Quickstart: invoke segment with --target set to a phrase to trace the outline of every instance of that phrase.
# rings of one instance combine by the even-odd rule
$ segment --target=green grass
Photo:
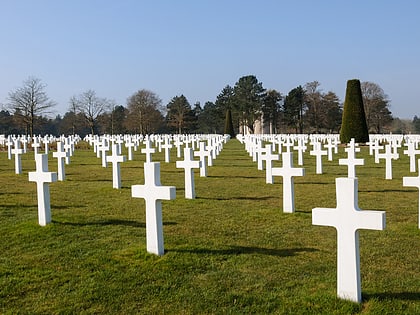
[[[197,169],[195,178],[197,199],[184,200],[183,171],[175,168],[176,152],[172,150],[171,163],[164,163],[163,153],[154,154],[154,160],[161,161],[161,184],[177,186],[177,200],[163,202],[165,255],[160,257],[146,253],[144,200],[131,198],[131,185],[144,183],[143,170],[144,155],[135,151],[134,160],[122,164],[122,190],[112,189],[112,169],[102,167],[92,150],[78,149],[70,165],[66,165],[66,181],[50,184],[53,222],[45,227],[38,226],[36,184],[28,181],[28,171],[34,171],[33,151],[23,156],[23,175],[14,175],[14,160],[7,160],[7,152],[0,152],[0,314],[136,314],[375,314],[420,314],[420,266],[419,262],[420,232],[418,228],[418,190],[402,186],[402,176],[416,176],[409,173],[408,157],[402,155],[394,164],[394,180],[385,180],[385,163],[375,164],[366,147],[358,156],[365,157],[365,166],[358,167],[360,208],[366,210],[386,210],[387,226],[384,231],[360,231],[361,270],[363,303],[357,304],[336,298],[336,232],[334,228],[311,225],[311,209],[317,207],[335,207],[335,178],[346,175],[346,166],[338,166],[338,157],[344,157],[343,147],[332,162],[324,161],[324,175],[315,175],[315,157],[305,156],[305,177],[295,179],[296,213],[287,215],[282,212],[282,187],[280,177],[271,185],[265,184],[265,171],[259,171],[238,140],[230,140],[208,171],[208,177],[201,178]],[[56,171],[56,160],[50,155],[50,171]]]

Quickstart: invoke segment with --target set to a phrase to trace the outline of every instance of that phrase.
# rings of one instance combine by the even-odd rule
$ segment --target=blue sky
[[[344,101],[346,81],[354,78],[379,84],[391,100],[391,110],[395,117],[412,119],[414,115],[420,116],[417,91],[420,87],[420,0],[357,0],[353,1],[329,0],[284,1],[212,0],[154,0],[148,1],[136,0],[0,0],[0,103],[5,104],[10,91],[22,86],[22,82],[32,75],[42,80],[51,99],[57,102],[56,113],[63,114],[68,110],[70,97],[92,89],[101,97],[115,100],[118,104],[126,105],[126,99],[140,89],[147,89],[156,93],[166,105],[173,96],[184,94],[191,103],[213,101],[227,84],[233,86],[241,76],[254,74],[266,89],[276,89],[284,95],[297,86],[316,80],[324,92],[333,91]]]

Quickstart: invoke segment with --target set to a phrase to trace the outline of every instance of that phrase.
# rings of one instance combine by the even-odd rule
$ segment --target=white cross
[[[333,141],[331,137],[329,137],[327,138],[327,142],[324,146],[327,150],[328,157],[328,161],[332,161],[333,159],[333,149],[337,148],[336,147],[336,145]]]
[[[322,157],[323,155],[327,155],[327,151],[323,151],[321,145],[321,143],[317,141],[316,140],[313,144],[313,149],[314,150],[310,151],[310,155],[315,156],[316,156],[316,174],[321,174],[323,173],[322,166]]]
[[[355,178],[356,176],[356,166],[359,165],[364,165],[364,159],[357,159],[356,156],[356,152],[360,152],[360,148],[356,148],[356,143],[355,145],[354,139],[352,139],[345,150],[347,153],[347,158],[345,159],[339,159],[339,165],[347,165],[348,169],[348,177],[351,178]]]
[[[40,153],[38,152],[41,144],[38,137],[34,137],[33,140],[32,144],[31,145],[33,149],[34,147],[34,154],[35,156]]]
[[[49,183],[57,181],[57,173],[53,172],[48,172],[48,154],[38,154],[35,156],[36,164],[36,172],[29,172],[29,181],[37,182],[37,190],[38,212],[38,219],[39,225],[44,226],[51,222],[50,195],[49,187]]]
[[[128,160],[131,161],[133,160],[133,148],[135,147],[135,143],[132,140],[131,136],[130,135],[127,139],[127,141],[125,143],[125,147],[127,148],[128,152]]]
[[[294,194],[294,176],[304,176],[304,168],[293,168],[293,152],[283,152],[282,155],[282,160],[283,164],[281,168],[272,168],[272,176],[283,176],[283,212],[288,213],[292,213],[295,211]]]
[[[403,186],[406,187],[415,187],[419,189],[419,196],[418,200],[419,204],[419,220],[418,225],[419,223],[419,230],[420,228],[420,158],[418,161],[419,176],[415,177],[403,177]]]
[[[66,158],[69,154],[70,153],[66,151],[65,152],[63,143],[60,141],[58,141],[57,144],[57,152],[53,152],[53,157],[56,158],[57,158],[58,164],[58,172],[57,170],[58,176],[58,180],[60,181],[64,181],[65,177],[65,160]]]
[[[65,162],[67,165],[70,164],[70,157],[73,156],[74,148],[73,142],[71,138],[69,137],[64,139],[64,145],[63,147],[66,152],[68,152],[68,153],[65,159]]]
[[[200,161],[200,177],[207,177],[207,164],[206,157],[210,156],[209,155],[209,152],[207,151],[205,142],[200,142],[199,145],[199,151],[194,152],[194,156],[198,156]]]
[[[359,229],[383,230],[385,227],[385,211],[379,211],[361,210],[358,206],[358,183],[357,178],[336,178],[336,190],[337,208],[314,208],[312,211],[312,225],[332,226],[336,228],[337,232],[337,293],[340,298],[346,299],[361,303],[360,257],[359,252]]]
[[[13,140],[11,136],[12,135],[9,135],[6,142],[6,145],[8,149],[8,159],[11,160],[12,158],[12,149],[14,142],[13,144]]]
[[[113,171],[113,188],[120,189],[121,187],[121,180],[120,163],[121,163],[126,161],[126,157],[122,155],[119,154],[118,144],[113,144],[112,147],[112,155],[106,157],[106,161],[112,163]]]
[[[131,185],[131,192],[133,198],[144,198],[146,206],[146,230],[147,252],[158,255],[164,255],[163,225],[162,220],[162,200],[172,200],[176,198],[176,188],[172,186],[162,186],[160,180],[160,162],[150,162],[148,163],[144,163],[144,169],[145,185]]]
[[[303,165],[303,153],[306,152],[307,147],[305,143],[306,143],[306,140],[303,138],[299,138],[298,141],[298,145],[294,147],[295,148],[293,149],[298,151],[298,165],[301,166]]]
[[[42,140],[44,144],[45,154],[48,154],[48,148],[49,150],[48,146],[50,142],[50,140],[48,136],[44,136],[43,140]]]
[[[190,148],[184,148],[184,160],[182,161],[177,161],[176,164],[176,168],[184,168],[185,188],[185,198],[188,199],[195,199],[195,193],[194,172],[194,168],[199,168],[201,163],[198,161],[193,160],[193,156],[192,149]]]
[[[264,160],[263,158],[267,153],[267,147],[262,147],[262,143],[258,143],[257,148],[256,146],[257,160],[257,168],[258,170],[262,170],[264,169],[263,160]]]
[[[18,138],[14,140],[14,148],[12,149],[12,153],[15,157],[15,174],[20,174],[22,173],[21,156],[23,154],[23,150],[20,146],[20,142],[19,138]]]
[[[265,161],[266,167],[266,183],[269,184],[273,184],[272,163],[273,165],[272,161],[279,160],[279,158],[280,158],[278,154],[273,154],[272,151],[271,144],[266,144],[265,148],[266,154],[265,154],[261,156],[261,159]]]
[[[405,151],[403,153],[409,156],[410,160],[410,172],[416,172],[416,155],[419,154],[420,154],[420,150],[416,150],[415,143],[414,141],[409,141],[405,143],[405,146],[407,146],[407,150],[403,150]]]
[[[100,152],[102,159],[102,167],[106,168],[107,166],[107,155],[106,155],[110,148],[109,145],[108,140],[104,137],[103,136],[102,141],[98,149],[98,152]]]
[[[174,145],[176,146],[177,150],[177,158],[181,158],[181,152],[182,154],[181,147],[183,143],[182,140],[180,136],[177,136],[174,140]]]
[[[284,147],[286,147],[286,152],[289,153],[290,153],[291,148],[294,146],[294,142],[290,136],[288,136],[285,138],[285,142],[283,144]]]
[[[164,144],[161,145],[162,149],[164,149],[165,157],[165,162],[168,163],[170,162],[170,149],[173,147],[171,143],[170,144],[170,139],[168,135],[166,135],[164,140]]]
[[[392,160],[394,159],[398,159],[398,154],[394,152],[393,152],[392,148],[390,144],[387,144],[385,147],[385,153],[378,153],[377,156],[380,159],[385,159],[386,163],[386,174],[385,179],[392,179]]]
[[[152,160],[152,154],[155,153],[155,149],[151,147],[151,141],[150,139],[146,139],[145,142],[145,148],[141,149],[141,153],[147,154],[146,155],[146,163],[150,163]]]

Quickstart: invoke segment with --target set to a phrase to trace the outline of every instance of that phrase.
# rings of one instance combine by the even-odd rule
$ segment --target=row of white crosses
[[[337,231],[337,294],[341,298],[361,303],[360,257],[359,252],[359,229],[384,230],[386,223],[385,211],[361,210],[358,206],[358,180],[356,176],[356,166],[364,165],[364,159],[356,159],[356,153],[361,151],[357,144],[352,140],[345,149],[348,158],[339,160],[339,165],[348,165],[348,178],[336,178],[337,207],[333,209],[325,208],[313,208],[312,213],[312,221],[314,225],[334,226]],[[241,138],[240,140],[247,143],[246,148],[260,153],[260,159],[266,161],[266,166],[273,169],[266,172],[266,183],[272,183],[272,176],[277,174],[283,177],[283,211],[289,213],[294,211],[294,201],[293,176],[300,176],[304,175],[304,169],[292,168],[292,153],[282,153],[283,168],[271,168],[271,161],[280,159],[271,153],[271,145],[266,145],[264,150],[254,147],[261,142],[254,139]],[[398,138],[386,139],[391,144],[387,144],[384,158],[389,159],[397,154],[397,150],[392,148],[401,144]],[[420,198],[420,158],[418,161],[419,177],[403,177],[403,186],[419,187],[419,200]],[[407,144],[408,150],[404,153],[416,155],[415,149],[419,141],[411,141],[407,138],[405,143],[416,143],[411,146]],[[314,140],[314,153],[317,157],[321,155],[319,142]],[[317,173],[323,173],[318,168],[319,163],[317,161]],[[419,229],[420,227],[420,203],[419,205]],[[378,141],[371,141],[372,144]],[[333,149],[334,145],[329,147]]]

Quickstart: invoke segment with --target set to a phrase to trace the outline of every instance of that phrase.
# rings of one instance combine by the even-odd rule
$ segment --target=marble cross
[[[345,299],[360,303],[361,299],[360,255],[359,252],[359,229],[383,230],[385,227],[385,211],[360,210],[358,206],[358,183],[357,178],[336,178],[336,194],[337,204],[336,208],[314,208],[312,211],[312,225],[330,226],[335,227],[337,231],[337,293],[339,297]]]
[[[14,147],[11,151],[11,152],[15,157],[15,174],[21,174],[22,172],[21,155],[23,154],[23,150],[20,145],[20,141],[17,137],[14,141]]]
[[[155,149],[151,147],[151,141],[150,139],[146,139],[145,142],[145,148],[141,149],[141,153],[147,154],[146,155],[146,163],[148,163],[152,162],[152,154],[155,153]]]
[[[295,212],[294,191],[294,176],[304,176],[304,168],[293,168],[293,152],[283,152],[282,155],[282,168],[272,168],[272,176],[283,176],[283,212],[287,213],[291,213]]]
[[[106,157],[106,161],[112,163],[113,173],[113,188],[118,189],[122,188],[121,187],[121,178],[120,163],[124,162],[126,161],[126,157],[122,155],[120,155],[119,145],[117,144],[113,144],[112,147],[112,155]]]
[[[351,178],[355,178],[356,176],[356,166],[360,165],[364,165],[364,159],[358,158],[356,158],[356,152],[360,152],[360,148],[357,148],[357,143],[356,145],[353,138],[349,143],[347,148],[345,148],[345,152],[347,152],[347,158],[345,159],[339,159],[339,165],[347,165],[348,171],[348,177]]]
[[[200,142],[199,145],[199,150],[194,152],[194,156],[198,156],[200,161],[200,177],[207,177],[207,164],[206,157],[210,156],[209,155],[209,153],[206,148],[206,143],[204,142]]]
[[[164,255],[164,249],[163,227],[162,214],[162,200],[172,200],[176,198],[176,188],[172,186],[162,186],[160,180],[160,162],[150,162],[148,163],[144,163],[144,171],[145,185],[135,185],[131,186],[131,193],[132,197],[145,199],[146,209],[146,232],[147,252],[159,255]]]
[[[264,161],[265,161],[266,173],[266,183],[268,184],[272,184],[274,183],[272,170],[273,166],[272,167],[273,163],[272,162],[280,159],[280,158],[279,154],[273,154],[272,151],[272,145],[270,144],[266,144],[265,147],[265,151],[266,153],[259,158]]]
[[[29,181],[37,182],[37,190],[38,212],[38,217],[39,225],[44,226],[51,222],[50,195],[49,187],[49,183],[57,181],[57,173],[48,171],[48,154],[38,154],[35,156],[36,164],[36,172],[29,172]]]
[[[188,199],[195,199],[196,194],[195,193],[194,172],[194,168],[199,168],[201,163],[198,161],[193,160],[193,157],[192,148],[184,148],[184,160],[182,161],[177,161],[176,164],[176,168],[184,168],[185,188],[185,198]]]
[[[327,151],[322,150],[322,147],[320,142],[316,141],[313,144],[313,149],[314,150],[310,151],[310,155],[315,156],[316,156],[316,174],[321,174],[323,173],[322,164],[322,156],[327,155]]]
[[[419,204],[419,223],[418,221],[419,228],[420,230],[420,159],[418,159],[418,162],[419,176],[415,177],[403,177],[403,186],[406,187],[416,187],[418,190],[419,188],[419,196],[418,200]]]
[[[391,145],[390,144],[386,144],[388,145],[385,145],[385,152],[383,153],[378,153],[377,156],[380,159],[385,159],[386,165],[386,174],[385,179],[391,179],[393,178],[392,173],[392,160],[397,159],[398,159],[398,153],[395,153],[392,149]]]
[[[65,160],[68,155],[70,155],[70,153],[69,152],[64,150],[64,147],[63,142],[59,141],[57,143],[57,151],[55,152],[53,152],[53,157],[56,158],[57,158],[58,164],[57,175],[58,173],[58,180],[60,181],[64,181],[65,177]]]

